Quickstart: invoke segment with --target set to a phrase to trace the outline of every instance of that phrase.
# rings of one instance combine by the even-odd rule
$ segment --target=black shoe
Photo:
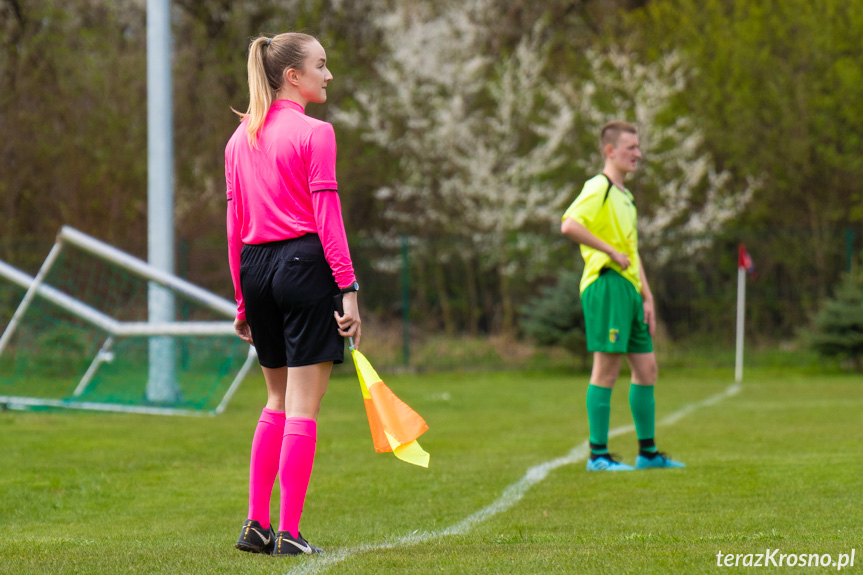
[[[279,531],[276,536],[276,542],[275,547],[271,553],[275,556],[283,556],[309,554],[324,554],[323,550],[308,543],[299,532],[298,537],[294,538],[289,531]]]
[[[255,553],[264,553],[268,554],[272,553],[275,546],[275,534],[273,530],[272,525],[266,529],[261,526],[259,522],[247,519],[242,528],[240,536],[235,546],[239,550]]]

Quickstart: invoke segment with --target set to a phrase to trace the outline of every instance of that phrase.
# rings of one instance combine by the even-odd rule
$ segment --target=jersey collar
[[[304,108],[298,103],[291,100],[285,99],[278,99],[273,102],[271,107],[274,109],[293,109],[299,112],[304,114]]]
[[[601,175],[606,178],[609,187],[606,193],[606,200],[609,191],[613,188],[617,189],[624,193],[624,194],[630,201],[634,203],[634,198],[631,192],[625,187],[622,189],[617,186],[611,179],[608,175],[601,171]]]

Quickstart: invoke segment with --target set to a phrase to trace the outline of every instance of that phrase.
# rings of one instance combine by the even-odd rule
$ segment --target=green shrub
[[[811,347],[820,355],[826,357],[835,357],[851,360],[857,372],[863,370],[863,273],[847,274],[838,286],[834,297],[823,302],[820,310],[814,319],[812,330],[807,334]]]
[[[563,271],[559,274],[556,285],[544,287],[539,296],[532,299],[520,309],[520,325],[525,334],[542,346],[563,348],[580,356],[584,361],[587,357],[584,323],[579,291],[580,273],[571,271]]]

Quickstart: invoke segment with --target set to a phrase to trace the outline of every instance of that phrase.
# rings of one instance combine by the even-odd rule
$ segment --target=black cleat
[[[282,556],[312,554],[324,554],[323,550],[308,543],[303,537],[301,533],[298,533],[298,537],[294,538],[289,531],[279,531],[276,537],[276,542],[275,547],[271,553],[275,556]]]
[[[272,553],[275,546],[275,534],[273,530],[272,525],[266,529],[261,526],[259,522],[247,519],[242,528],[240,536],[235,546],[238,550],[255,553],[264,553],[268,554]]]

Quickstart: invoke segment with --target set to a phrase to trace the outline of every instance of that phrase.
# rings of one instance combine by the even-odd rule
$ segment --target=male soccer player
[[[579,195],[563,215],[561,232],[579,244],[585,265],[580,285],[588,351],[593,352],[593,366],[587,396],[591,454],[587,464],[587,471],[619,471],[650,468],[685,467],[657,450],[654,439],[655,419],[654,386],[657,376],[657,367],[652,341],[656,321],[653,298],[639,257],[635,207],[632,194],[624,187],[625,176],[636,170],[641,156],[636,128],[629,123],[616,121],[606,124],[601,131],[600,142],[605,161],[603,172],[587,181]],[[632,372],[629,400],[639,443],[639,452],[634,467],[618,461],[610,455],[607,447],[612,390],[619,373],[623,354],[627,359]]]

